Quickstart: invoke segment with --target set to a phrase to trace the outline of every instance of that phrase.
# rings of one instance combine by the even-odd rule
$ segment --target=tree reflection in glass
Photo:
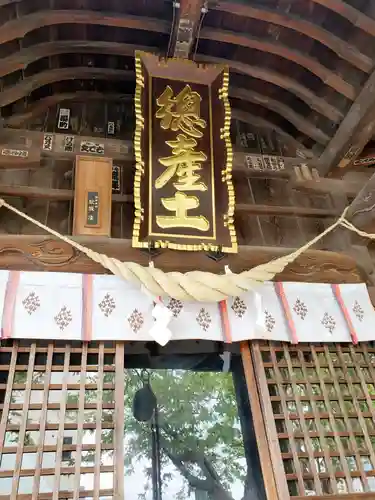
[[[151,375],[151,387],[157,398],[160,432],[160,457],[161,463],[163,500],[237,500],[250,498],[243,494],[246,482],[247,467],[232,375],[219,372],[197,372],[178,370],[152,370]],[[150,423],[139,423],[134,417],[132,411],[132,403],[135,392],[143,386],[137,370],[126,370],[125,411],[125,458],[126,462],[125,493],[131,499],[148,500],[153,499],[151,484],[152,465],[151,454]]]

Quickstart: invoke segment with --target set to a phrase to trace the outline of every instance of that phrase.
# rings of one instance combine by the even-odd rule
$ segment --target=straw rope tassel
[[[260,283],[271,280],[278,274],[284,270],[286,266],[294,261],[303,253],[322,238],[340,225],[362,236],[375,240],[375,234],[368,234],[358,229],[345,218],[349,207],[347,207],[337,221],[320,234],[292,253],[238,274],[228,274],[218,275],[211,273],[199,271],[194,271],[186,273],[172,272],[166,273],[155,267],[144,267],[134,262],[123,262],[94,251],[63,235],[29,216],[0,198],[0,205],[17,214],[45,231],[75,248],[116,275],[139,286],[143,286],[154,296],[166,297],[167,296],[183,301],[219,302],[228,298],[238,296],[245,292],[253,289]]]

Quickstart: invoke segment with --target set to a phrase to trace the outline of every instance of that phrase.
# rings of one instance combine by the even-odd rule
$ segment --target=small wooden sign
[[[88,191],[87,194],[86,221],[85,225],[91,227],[95,226],[99,226],[99,204],[100,200],[98,191]]]
[[[161,60],[155,55],[138,52],[136,56],[136,128],[135,139],[136,169],[134,195],[136,208],[133,235],[133,246],[146,249],[151,243],[157,247],[185,250],[221,250],[225,252],[237,252],[237,241],[233,223],[234,195],[231,176],[232,162],[232,148],[230,138],[230,108],[228,98],[228,69],[222,66],[199,66],[190,61]]]

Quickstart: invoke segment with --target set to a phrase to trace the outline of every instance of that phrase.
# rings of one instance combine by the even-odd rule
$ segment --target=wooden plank
[[[0,267],[4,269],[40,270],[62,272],[72,272],[98,274],[102,274],[107,271],[87,257],[76,252],[70,245],[46,236],[0,235]],[[296,250],[288,248],[253,246],[239,246],[239,253],[226,256],[222,261],[218,262],[208,258],[203,252],[178,252],[170,250],[163,250],[154,260],[156,266],[165,271],[177,271],[185,272],[198,269],[205,271],[216,273],[222,272],[224,265],[229,265],[233,272],[241,272]],[[337,283],[356,283],[364,281],[365,277],[357,267],[356,261],[352,257],[342,253],[314,250],[308,250],[276,278],[280,280],[291,281]],[[94,250],[123,261],[136,262],[147,267],[149,263],[148,253],[132,248],[131,241],[111,238],[95,238],[95,241],[87,237],[72,238]]]
[[[43,389],[44,390],[41,412],[41,417],[40,424],[38,424],[39,434],[40,437],[37,449],[36,463],[34,484],[33,485],[32,500],[38,500],[38,496],[40,484],[40,480],[43,458],[43,454],[45,434],[47,426],[47,412],[49,388],[52,370],[53,352],[53,342],[48,345],[45,373],[45,379]],[[34,370],[36,370],[36,366],[34,364]],[[33,384],[30,388],[33,389]]]
[[[1,408],[0,433],[0,450],[4,450],[4,444],[8,418],[9,410],[11,404],[11,400],[12,388],[17,360],[17,352],[18,342],[14,342],[12,348],[11,360],[9,366],[7,364],[4,370],[8,371],[7,387],[6,388],[4,401]],[[3,350],[0,346],[0,352]],[[20,409],[22,410],[22,404]],[[27,367],[24,368],[27,370]]]
[[[262,357],[258,341],[254,341],[250,345],[253,358],[255,378],[260,396],[260,401],[266,433],[270,445],[271,463],[274,471],[275,479],[280,500],[283,500],[289,498],[289,493],[285,475],[277,433],[273,416],[273,411],[268,389],[267,378],[266,380],[263,364]]]
[[[103,396],[104,354],[104,343],[100,342],[99,346],[98,365],[98,376],[97,395],[96,402],[97,406],[96,415],[95,454],[94,490],[95,492],[93,500],[99,500],[100,484],[101,458],[102,425],[103,403]]]
[[[375,121],[373,117],[375,110],[375,70],[368,79],[354,103],[340,125],[336,133],[318,160],[317,167],[321,175],[323,176],[330,172],[334,167],[338,169],[346,169],[351,166],[361,153],[363,149],[372,136],[375,130]]]
[[[124,351],[124,343],[118,342],[116,344],[115,365],[116,369],[115,376],[115,413],[114,418],[115,423],[114,442],[115,446],[114,457],[115,462],[114,487],[114,500],[122,500],[125,498],[124,489],[125,470],[124,465],[125,458],[124,453],[124,439],[125,415],[124,411],[125,403],[124,397],[125,390]]]
[[[263,8],[240,2],[236,2],[225,0],[219,0],[217,3],[213,4],[211,8],[222,12],[226,12],[231,15],[242,16],[246,18],[256,19],[287,28],[305,35],[313,40],[317,40],[324,45],[329,48],[340,57],[362,70],[368,73],[371,71],[373,64],[371,58],[362,54],[355,46],[350,44],[330,31],[300,17],[289,14],[272,9]]]
[[[60,489],[61,465],[62,459],[63,445],[65,414],[67,406],[66,398],[68,381],[69,377],[70,353],[70,344],[66,344],[65,351],[64,362],[64,366],[63,385],[62,394],[65,396],[61,398],[59,406],[60,411],[59,416],[59,429],[57,438],[56,455],[55,469],[54,486],[54,491],[52,496],[52,500],[58,500],[60,497],[59,493]]]
[[[73,235],[80,235],[103,236],[110,236],[111,230],[112,179],[112,160],[108,158],[95,158],[83,156],[77,156],[75,168],[75,181],[73,223]],[[91,202],[94,206],[89,206]]]
[[[275,470],[268,465],[271,463],[271,458],[270,446],[275,447],[274,453],[277,453],[278,447],[278,443],[268,441],[265,426],[265,422],[260,401],[260,396],[258,392],[253,363],[248,342],[241,342],[240,347],[241,355],[245,376],[254,427],[256,437],[259,456],[262,470],[264,486],[266,492],[267,500],[281,500],[278,493],[274,474],[280,470],[278,469]],[[284,482],[283,478],[279,476],[278,482]]]
[[[10,196],[43,199],[53,201],[68,201],[74,199],[74,190],[67,189],[47,188],[35,186],[22,186],[4,185],[0,184],[0,194]],[[125,194],[115,194],[112,195],[112,202],[117,203],[133,203],[133,196]]]
[[[24,449],[24,444],[25,440],[29,405],[34,365],[36,350],[36,344],[33,343],[30,350],[26,382],[25,387],[22,414],[22,418],[19,430],[15,465],[13,473],[12,488],[10,500],[16,500],[18,497],[18,490],[20,474]]]
[[[83,438],[84,418],[85,414],[84,410],[85,406],[85,393],[86,385],[87,363],[88,344],[85,341],[82,345],[81,372],[79,387],[79,399],[78,403],[79,407],[78,411],[77,432],[77,443],[75,449],[76,453],[74,485],[73,494],[74,492],[74,500],[78,500],[80,491],[80,480],[83,444],[82,445]]]
[[[305,420],[304,413],[301,402],[300,393],[294,377],[293,376],[293,366],[289,351],[289,346],[283,343],[284,354],[286,362],[286,365],[291,375],[290,383],[294,394],[298,417],[299,417],[299,424],[304,436],[304,440],[308,456],[308,460],[314,484],[314,492],[319,495],[323,493],[319,475],[314,460],[314,452],[308,429]],[[274,369],[276,375],[279,369],[274,353],[272,353],[274,364]],[[280,379],[276,378],[279,388],[280,397],[283,393],[283,388]],[[293,429],[289,429],[289,437],[293,451],[293,445],[291,437],[293,434]],[[284,413],[286,420],[289,413],[287,408],[285,408]],[[297,473],[299,472],[297,468]]]
[[[174,30],[171,46],[169,50],[169,54],[172,54],[174,58],[182,58],[187,59],[193,48],[199,24],[202,14],[202,10],[206,0],[179,0],[179,7],[177,10],[177,16],[175,26],[173,26]]]

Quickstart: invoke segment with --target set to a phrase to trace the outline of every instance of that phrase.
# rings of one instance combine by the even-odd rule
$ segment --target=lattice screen
[[[123,429],[124,382],[123,345],[110,348],[101,343],[96,347],[57,347],[52,344],[42,348],[34,344],[24,347],[15,344],[11,347],[0,347],[0,392],[1,398],[0,445],[1,449],[0,466],[0,498],[10,500],[18,498],[37,499],[80,498],[110,500],[116,494],[123,494],[123,452],[115,452],[115,441],[117,450],[123,450]]]
[[[253,345],[253,353],[262,398],[266,398],[265,408],[269,408],[266,418],[271,431],[278,440],[290,496],[304,496],[375,491],[375,349],[364,345],[357,347],[350,345],[302,345],[294,348],[286,344],[273,344],[266,343]]]

